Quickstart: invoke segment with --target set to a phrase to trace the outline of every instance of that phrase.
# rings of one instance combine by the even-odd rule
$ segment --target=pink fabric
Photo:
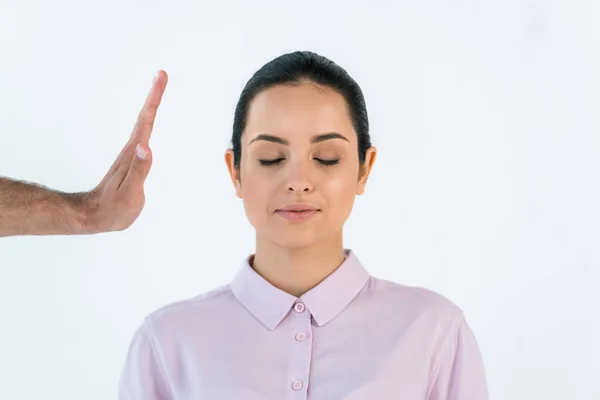
[[[119,385],[119,400],[222,400],[229,399],[252,400],[276,399],[345,400],[385,400],[389,399],[426,400],[488,400],[484,368],[478,346],[460,309],[442,296],[425,289],[405,286],[371,276],[352,251],[348,250],[346,259],[335,272],[299,299],[274,287],[255,272],[246,259],[232,283],[193,298],[171,304],[148,315],[137,331],[131,344]]]

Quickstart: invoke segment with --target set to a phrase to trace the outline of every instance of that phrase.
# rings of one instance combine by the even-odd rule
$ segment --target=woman
[[[343,248],[342,228],[352,209],[355,196],[363,193],[377,153],[370,141],[366,108],[361,89],[345,70],[329,60],[312,52],[295,52],[275,58],[255,73],[243,90],[234,115],[232,149],[226,150],[225,159],[237,197],[242,198],[247,215],[256,232],[256,252],[245,259],[232,283],[150,313],[135,334],[120,381],[120,400],[215,399],[308,399],[317,400],[350,399],[372,400],[377,399],[479,400],[487,398],[486,380],[478,346],[459,308],[441,296],[425,289],[409,287],[372,277],[352,250]]]

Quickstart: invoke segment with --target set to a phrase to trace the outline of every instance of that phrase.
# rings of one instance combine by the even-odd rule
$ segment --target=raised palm
[[[149,142],[157,112],[159,106],[168,81],[167,72],[160,70],[154,80],[151,89],[141,110],[129,140],[107,173],[99,184],[86,195],[86,204],[88,211],[88,218],[91,229],[96,232],[105,232],[125,230],[132,225],[139,216],[145,204],[144,184],[152,163],[152,153],[149,147]]]

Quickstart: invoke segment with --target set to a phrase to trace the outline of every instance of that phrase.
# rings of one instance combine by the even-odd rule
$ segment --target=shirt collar
[[[342,264],[332,273],[315,287],[303,295],[299,299],[277,288],[260,276],[250,265],[251,256],[247,257],[231,283],[231,289],[234,295],[248,311],[270,330],[274,330],[285,317],[296,302],[300,301],[305,304],[318,326],[324,325],[341,313],[346,307],[358,294],[370,278],[369,274],[351,250],[345,250],[346,257]]]

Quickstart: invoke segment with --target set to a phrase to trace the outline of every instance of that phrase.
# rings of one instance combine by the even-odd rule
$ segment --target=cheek
[[[322,191],[330,206],[337,209],[343,208],[345,212],[347,207],[351,207],[355,199],[358,176],[350,173],[344,172],[344,173],[331,176],[322,182]]]
[[[248,170],[245,175],[242,171],[241,182],[242,182],[241,189],[244,205],[249,218],[255,219],[261,215],[265,214],[265,210],[268,210],[269,206],[269,200],[273,198],[273,180],[260,171],[254,171]]]

